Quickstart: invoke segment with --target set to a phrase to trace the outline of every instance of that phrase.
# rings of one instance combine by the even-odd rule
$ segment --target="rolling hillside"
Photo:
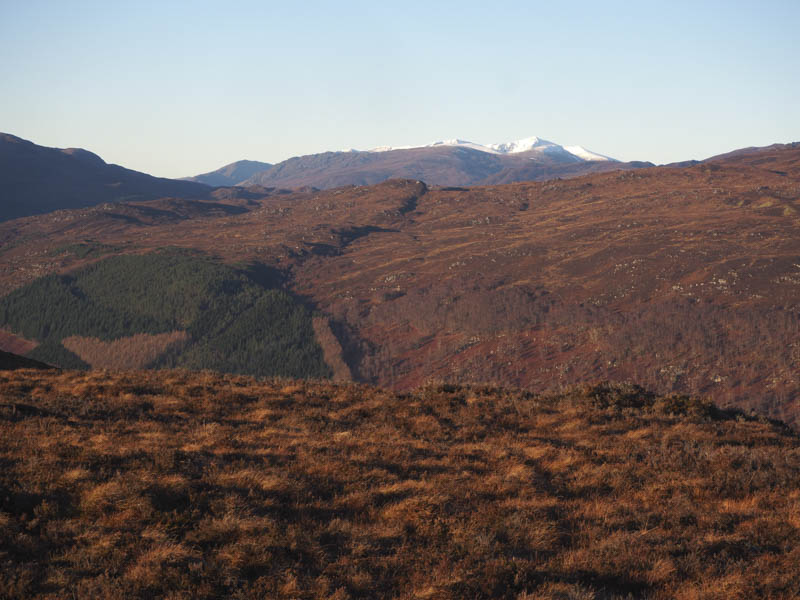
[[[332,355],[340,355],[352,378],[400,390],[412,389],[431,378],[456,382],[494,382],[535,390],[597,380],[636,381],[659,393],[683,393],[710,397],[721,406],[736,406],[800,424],[799,326],[800,244],[796,233],[800,217],[800,148],[790,146],[746,151],[687,167],[662,167],[594,174],[573,179],[466,188],[428,186],[416,180],[396,180],[369,187],[347,187],[330,190],[217,197],[215,210],[166,210],[160,202],[127,203],[110,212],[96,208],[30,218],[0,225],[0,286],[10,291],[53,273],[67,274],[101,258],[83,252],[90,247],[111,255],[175,246],[217,256],[228,264],[258,262],[282,274],[286,288],[327,319]]]

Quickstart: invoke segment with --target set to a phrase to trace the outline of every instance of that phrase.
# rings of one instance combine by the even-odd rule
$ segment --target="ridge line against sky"
[[[0,78],[5,84],[0,100],[0,130],[46,146],[87,148],[109,162],[161,176],[178,177],[211,171],[241,158],[276,163],[291,157],[339,149],[413,145],[425,140],[460,138],[479,142],[513,140],[535,135],[562,145],[578,145],[621,160],[647,160],[660,163],[707,157],[737,148],[800,140],[800,76],[800,3],[793,1],[742,2],[598,3],[579,0],[563,8],[547,2],[498,1],[487,8],[484,2],[325,2],[311,0],[297,6],[274,2],[142,2],[134,4],[0,0]]]

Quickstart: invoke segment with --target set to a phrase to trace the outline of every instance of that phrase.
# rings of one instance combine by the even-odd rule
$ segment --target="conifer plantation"
[[[39,343],[27,357],[65,368],[111,367],[126,368],[184,367],[194,369],[214,368],[221,371],[265,376],[324,377],[330,374],[314,336],[311,313],[283,289],[271,289],[254,277],[254,267],[237,269],[188,252],[167,251],[141,255],[120,255],[106,258],[70,274],[44,276],[0,299],[0,326]]]

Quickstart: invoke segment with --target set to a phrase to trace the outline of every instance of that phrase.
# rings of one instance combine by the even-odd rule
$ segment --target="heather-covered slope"
[[[63,209],[87,207],[107,202],[156,199],[162,197],[203,198],[208,196],[210,189],[202,184],[154,177],[116,165],[107,164],[99,156],[82,149],[60,149],[43,147],[9,134],[0,133],[0,221]]]
[[[363,386],[171,372],[130,373],[19,371],[0,374],[0,596],[4,598],[222,598],[351,599],[416,598],[509,600],[583,598],[711,599],[792,598],[800,594],[800,442],[784,428],[682,397],[654,397],[633,386],[596,386],[549,397],[484,387],[430,386],[402,396]]]

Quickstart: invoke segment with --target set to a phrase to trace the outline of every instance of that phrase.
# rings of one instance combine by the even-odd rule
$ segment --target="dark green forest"
[[[39,341],[40,345],[28,355],[32,358],[67,368],[85,368],[87,364],[60,343],[63,339],[73,335],[93,337],[109,341],[139,333],[157,334],[180,330],[188,332],[191,340],[188,345],[159,357],[150,367],[180,367],[264,376],[328,377],[330,373],[315,338],[310,311],[282,289],[271,289],[262,277],[201,257],[172,252],[142,255],[124,255],[108,258],[74,273],[45,276],[0,299],[0,326],[27,338]]]

